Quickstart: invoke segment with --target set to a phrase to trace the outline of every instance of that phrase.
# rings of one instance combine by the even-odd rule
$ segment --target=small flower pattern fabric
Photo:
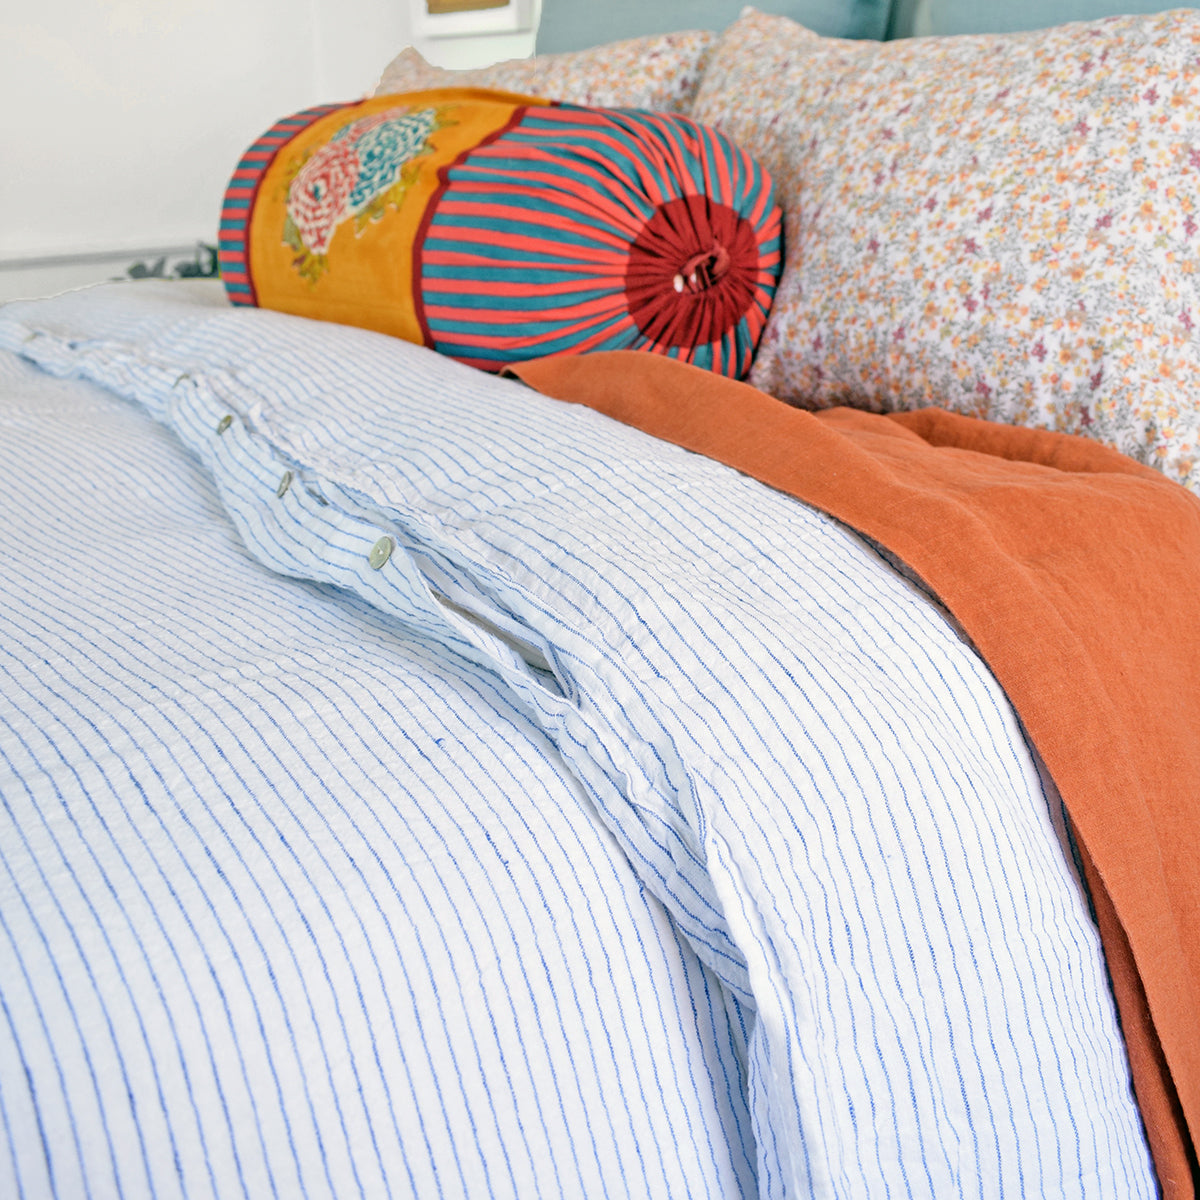
[[[689,31],[624,40],[584,51],[505,61],[482,69],[452,70],[431,66],[415,48],[405,48],[387,67],[374,94],[379,95],[444,87],[484,87],[593,107],[631,107],[688,113],[718,35],[705,31]]]
[[[788,401],[813,408],[845,403],[881,411],[941,405],[973,416],[1093,436],[1200,492],[1200,13],[1188,10],[1080,23],[1024,34],[926,38],[876,44],[821,38],[793,22],[749,10],[721,36],[692,113],[738,142],[773,174],[785,212],[785,269],[750,381]]]

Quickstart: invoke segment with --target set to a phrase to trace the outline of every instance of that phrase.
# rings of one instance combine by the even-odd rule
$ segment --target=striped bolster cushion
[[[226,191],[221,220],[220,266],[230,300],[388,332],[489,371],[536,357],[610,349],[647,349],[739,378],[747,373],[775,291],[782,258],[780,213],[769,174],[719,133],[677,114],[558,105],[480,89],[438,89],[308,110],[279,122],[243,156]]]

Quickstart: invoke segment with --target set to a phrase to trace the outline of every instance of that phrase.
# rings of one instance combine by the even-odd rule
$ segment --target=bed
[[[879,41],[912,12],[802,4],[724,16],[711,33],[629,25],[633,41],[582,50],[552,20],[550,54],[450,78],[406,50],[383,74],[374,108],[428,88],[488,88],[592,109],[691,114],[770,171],[782,211],[784,257],[750,357],[609,348],[477,366],[400,336],[246,301],[244,241],[223,233],[225,279],[119,283],[0,308],[0,595],[0,1195],[26,1197],[1186,1197],[1196,1192],[1200,802],[1200,477],[1190,175],[1200,137],[1200,21],[1190,11],[957,39],[953,4],[919,6],[931,38]],[[1013,155],[1031,169],[1013,200]]]

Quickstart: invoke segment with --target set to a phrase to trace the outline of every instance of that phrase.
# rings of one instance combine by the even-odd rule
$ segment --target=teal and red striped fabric
[[[647,349],[737,378],[747,375],[773,298],[782,263],[781,215],[770,175],[722,134],[678,114],[549,104],[477,89],[444,89],[310,109],[280,121],[247,150],[230,181],[221,213],[220,264],[230,301],[371,328],[414,341],[491,372],[537,357],[618,349]]]
[[[563,106],[527,108],[514,124],[443,171],[442,186],[430,204],[414,256],[415,291],[425,342],[442,353],[490,370],[543,355],[614,349],[650,349],[727,375],[746,375],[773,297],[781,262],[781,222],[770,175],[720,133],[676,114]]]

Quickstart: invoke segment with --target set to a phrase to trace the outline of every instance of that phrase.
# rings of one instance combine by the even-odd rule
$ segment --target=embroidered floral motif
[[[283,240],[296,251],[295,266],[300,274],[314,283],[328,270],[328,250],[336,229],[353,216],[356,235],[361,236],[368,224],[381,218],[389,207],[398,209],[416,175],[414,160],[430,150],[430,136],[448,122],[444,107],[415,110],[399,107],[378,112],[349,123],[307,156],[293,164],[288,190]]]
[[[750,382],[809,408],[843,403],[880,410],[942,405],[967,414],[1095,437],[1200,492],[1200,104],[1200,15],[1191,10],[1101,20],[1025,34],[910,39],[880,44],[821,38],[788,20],[748,10],[721,38],[691,115],[716,126],[772,171],[785,212],[786,264]]]
[[[327,252],[333,232],[346,213],[349,199],[357,178],[358,162],[353,146],[345,142],[332,142],[323,146],[303,163],[289,187],[288,222],[285,226],[284,239],[299,252],[324,257]]]

